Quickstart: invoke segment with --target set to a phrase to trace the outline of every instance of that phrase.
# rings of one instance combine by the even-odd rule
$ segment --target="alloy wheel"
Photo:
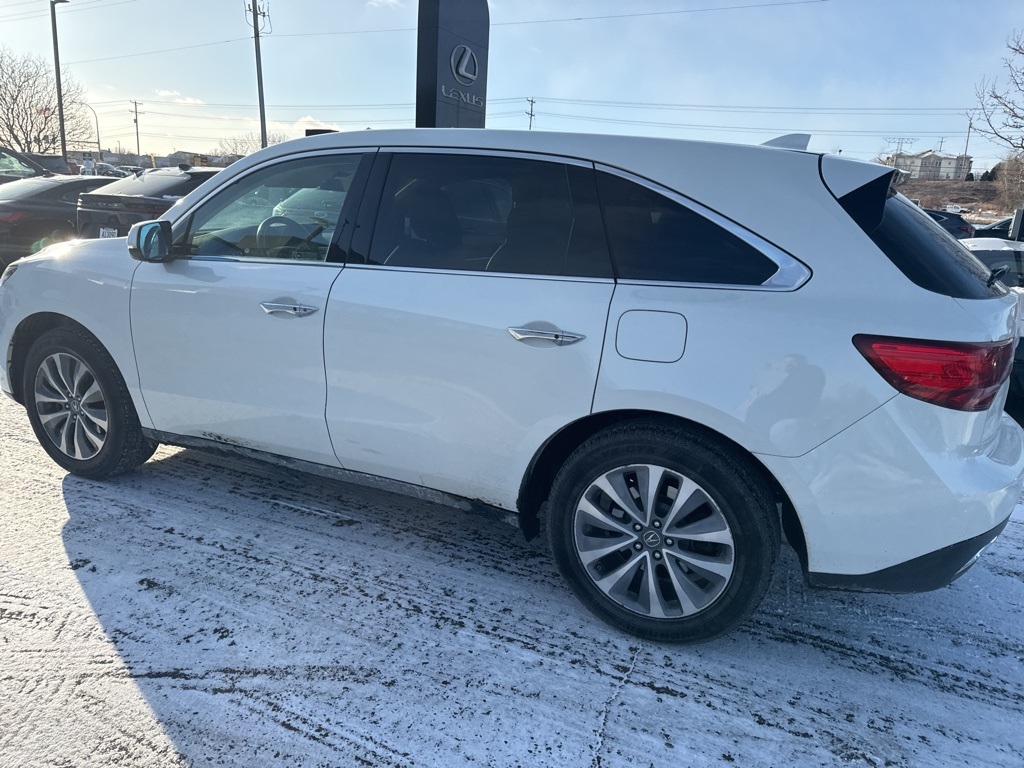
[[[723,513],[705,489],[685,475],[662,466],[645,464],[619,467],[600,475],[589,484],[577,503],[573,523],[573,543],[577,555],[590,579],[607,597],[626,610],[655,620],[690,616],[705,610],[721,596],[732,579],[735,553],[733,534]]]
[[[92,370],[80,358],[65,352],[57,352],[46,357],[37,369],[33,394],[35,406],[43,431],[62,453],[73,459],[84,461],[95,457],[105,444],[108,432],[108,411],[106,399]]]

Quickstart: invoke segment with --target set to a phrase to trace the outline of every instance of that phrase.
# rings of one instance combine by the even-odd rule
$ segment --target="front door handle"
[[[260,303],[260,306],[264,312],[271,315],[282,314],[286,314],[301,317],[310,315],[318,311],[317,307],[301,305],[267,302]]]
[[[556,346],[565,346],[570,345],[585,339],[585,335],[572,333],[559,330],[551,331],[521,327],[519,328],[509,327],[508,331],[516,341],[523,341],[531,339],[544,340],[553,342]]]

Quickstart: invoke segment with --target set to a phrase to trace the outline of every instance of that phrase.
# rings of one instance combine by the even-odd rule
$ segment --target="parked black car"
[[[213,176],[220,169],[206,168],[193,168],[186,167],[154,169],[130,176],[108,184],[96,192],[82,195],[79,200],[77,217],[78,231],[81,237],[86,238],[125,236],[133,223],[157,218],[168,209],[179,199]]]
[[[975,236],[975,228],[971,223],[967,221],[959,214],[946,211],[931,210],[925,209],[925,212],[942,226],[948,232],[957,239],[971,238]]]
[[[28,157],[9,148],[0,147],[0,184],[26,178],[49,175],[50,172]]]
[[[25,157],[29,158],[53,174],[74,175],[78,174],[77,167],[73,170],[69,162],[59,155],[46,155],[31,153],[26,153]]]
[[[1009,232],[1012,221],[1012,216],[989,224],[977,227],[974,237],[979,238],[996,238],[1005,240],[1009,240]]]
[[[79,193],[98,188],[110,181],[102,177],[80,177],[52,175],[16,180],[0,185],[0,267],[30,254],[55,241],[74,238],[76,234],[76,208]]]

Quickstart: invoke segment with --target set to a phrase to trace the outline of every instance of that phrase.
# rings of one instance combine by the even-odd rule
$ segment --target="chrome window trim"
[[[568,165],[593,169],[594,165],[593,161],[553,154],[502,149],[495,149],[472,147],[443,147],[409,146],[402,145],[393,147],[381,146],[380,153],[409,154],[436,154],[465,155],[530,160]]]
[[[764,255],[778,267],[777,271],[766,281],[758,285],[749,285],[726,283],[698,283],[652,280],[648,279],[619,279],[619,283],[633,285],[669,285],[673,286],[735,290],[772,291],[793,291],[805,284],[811,275],[810,269],[794,257],[763,238],[713,210],[677,192],[648,179],[612,166],[595,163],[595,169],[624,179],[637,184],[667,198],[717,225]]]
[[[568,275],[544,275],[532,273],[499,272],[495,271],[469,270],[422,267],[414,267],[369,263],[348,263],[344,265],[346,270],[391,271],[495,278],[540,280],[566,282],[614,284],[615,280],[610,277],[602,278]]]

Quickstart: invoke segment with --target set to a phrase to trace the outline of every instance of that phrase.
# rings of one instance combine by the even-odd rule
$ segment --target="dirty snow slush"
[[[592,618],[563,587],[542,541],[526,543],[515,529],[498,521],[414,500],[195,450],[162,449],[138,471],[103,483],[63,474],[38,447],[21,408],[3,398],[0,409],[0,761],[1,766],[707,766],[1024,766],[1024,555],[1024,509],[1019,506],[1001,539],[963,579],[936,593],[901,597],[815,592],[804,589],[796,559],[787,552],[760,612],[732,635],[697,647],[668,647],[620,634]]]

